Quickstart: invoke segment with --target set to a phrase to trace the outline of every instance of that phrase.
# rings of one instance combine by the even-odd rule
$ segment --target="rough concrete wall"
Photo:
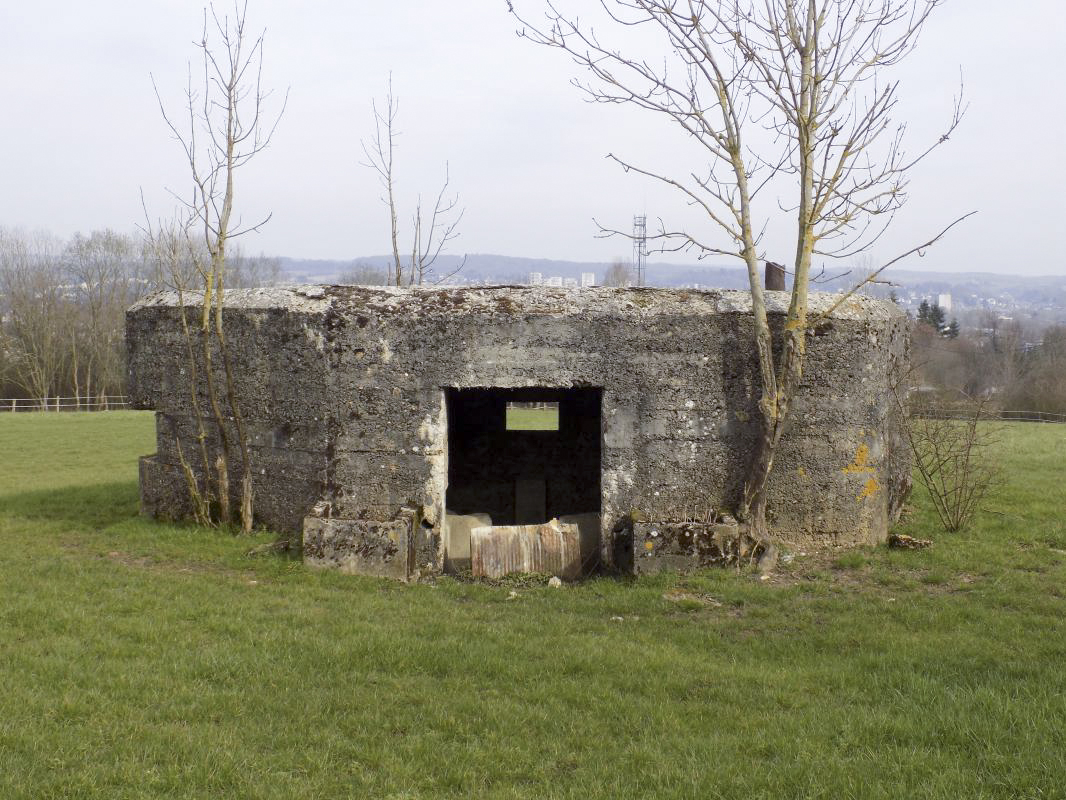
[[[297,295],[282,309],[266,299],[274,296],[260,289],[240,293],[245,305],[227,311],[226,324],[231,359],[252,456],[257,516],[264,525],[283,531],[299,530],[306,512],[321,498],[325,484],[331,441],[327,407],[328,354],[323,346],[328,305]],[[187,346],[173,296],[158,295],[139,304],[127,316],[129,387],[133,407],[157,410],[157,441],[155,457],[141,462],[142,507],[157,517],[182,517],[189,513],[178,448],[198,474],[202,472],[197,439],[199,429],[190,394],[191,374]],[[199,401],[212,465],[218,449],[218,435],[201,378]],[[241,478],[239,452],[234,445],[231,460],[234,501]],[[220,363],[216,362],[216,384],[225,386]],[[193,350],[201,377],[204,369],[198,346]],[[235,430],[228,425],[231,441],[236,442]],[[174,505],[178,496],[186,500],[185,505]],[[190,310],[190,324],[196,315]]]
[[[751,346],[750,298],[743,292],[704,292],[646,289],[365,289],[350,286],[233,293],[226,320],[246,416],[254,433],[259,516],[269,526],[295,531],[318,500],[320,514],[344,520],[392,521],[411,508],[416,570],[441,568],[439,541],[448,471],[446,388],[602,387],[601,508],[605,557],[613,558],[612,530],[622,530],[633,509],[650,520],[690,520],[735,504],[743,481],[756,424],[757,371]],[[811,336],[805,381],[772,476],[770,514],[775,530],[787,540],[846,543],[881,539],[910,465],[899,439],[890,383],[907,353],[905,318],[896,308],[858,296],[848,301]],[[174,494],[175,435],[192,450],[190,401],[181,368],[183,343],[173,296],[161,295],[137,305],[129,314],[131,390],[135,406],[159,410],[159,455],[143,467],[142,495],[145,508],[159,512]],[[779,322],[788,295],[770,292],[771,311]],[[813,295],[813,312],[828,307],[831,297]]]

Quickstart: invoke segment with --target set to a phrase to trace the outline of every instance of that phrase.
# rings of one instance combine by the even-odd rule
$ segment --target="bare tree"
[[[545,8],[543,22],[534,25],[508,5],[524,27],[520,36],[568,54],[588,77],[574,82],[594,102],[631,105],[666,119],[701,150],[708,165],[687,175],[666,175],[609,153],[623,168],[672,187],[705,215],[707,231],[661,229],[653,238],[662,248],[738,257],[746,264],[751,292],[754,340],[759,372],[760,432],[737,511],[751,547],[768,547],[767,481],[803,373],[807,332],[837,307],[809,319],[808,300],[812,261],[817,257],[851,258],[876,242],[906,199],[908,170],[948,138],[963,114],[959,97],[942,136],[912,158],[902,149],[903,125],[893,125],[898,83],[884,80],[884,73],[911,52],[924,25],[941,0],[599,0],[604,26],[562,12],[552,0],[537,1]],[[779,334],[770,327],[760,274],[762,233],[779,208],[791,218],[795,241],[790,304]],[[872,270],[863,282],[874,280],[883,269],[937,241],[957,220],[926,241]],[[650,40],[655,53],[626,52],[600,35],[625,30],[628,49]],[[775,359],[775,335],[782,339]]]
[[[393,93],[390,73],[383,109],[379,107],[376,100],[372,102],[375,130],[372,140],[360,142],[366,159],[362,164],[378,174],[384,193],[381,199],[389,210],[392,261],[389,266],[388,283],[394,285],[423,284],[431,275],[435,261],[450,241],[458,237],[458,227],[465,211],[458,204],[458,195],[449,195],[450,172],[446,161],[444,180],[431,210],[423,207],[422,196],[418,195],[411,221],[412,230],[409,256],[401,256],[399,216],[396,189],[395,153],[400,132],[396,128],[400,103]],[[465,257],[460,265],[446,275],[438,277],[435,282],[443,281],[460,271],[465,263]]]
[[[371,264],[360,262],[355,262],[347,269],[341,273],[338,280],[343,285],[373,286],[389,285],[391,276],[383,270]]]
[[[0,360],[4,365],[0,394],[18,399],[31,399],[41,408],[83,409],[106,407],[111,395],[123,394],[125,385],[124,312],[145,286],[133,238],[107,230],[75,235],[64,242],[45,232],[0,231]]]
[[[1043,330],[1039,342],[1034,342],[1028,350],[1019,347],[1020,365],[1018,380],[1008,386],[1006,401],[1012,408],[1051,413],[1066,413],[1066,326],[1054,325]]]
[[[633,268],[631,264],[625,261],[619,259],[614,261],[606,271],[603,280],[603,285],[609,287],[627,287],[633,285],[635,281],[635,276]]]
[[[107,395],[120,393],[125,380],[124,335],[124,312],[140,293],[141,287],[135,261],[135,246],[131,237],[108,230],[91,232],[87,237],[77,233],[67,244],[62,257],[77,310],[68,320],[71,340],[70,371],[76,405],[80,407],[83,401],[99,406],[105,404]]]
[[[0,230],[0,346],[4,351],[10,379],[42,409],[47,409],[51,400],[59,395],[63,384],[69,337],[64,329],[74,310],[60,259],[60,243],[46,233],[29,234]]]
[[[220,520],[228,524],[232,518],[229,502],[230,470],[234,448],[239,452],[242,471],[240,513],[242,531],[251,531],[253,520],[252,467],[247,433],[243,420],[222,324],[230,241],[263,226],[270,216],[247,226],[234,216],[235,179],[239,171],[268,146],[284,110],[284,99],[276,114],[267,114],[268,93],[262,86],[264,34],[252,35],[247,28],[247,1],[235,0],[231,13],[220,14],[212,4],[205,9],[202,36],[196,44],[201,60],[202,78],[194,84],[191,68],[181,126],[168,114],[156,87],[160,110],[175,139],[180,143],[191,173],[191,196],[182,200],[188,218],[183,230],[199,229],[204,249],[190,248],[198,283],[200,317],[197,329],[207,399],[218,434],[219,450],[215,465]],[[214,361],[216,351],[221,362],[222,383],[219,387]]]
[[[227,285],[236,288],[249,288],[271,286],[275,286],[284,280],[285,274],[278,257],[267,256],[263,253],[256,255],[247,255],[239,245],[231,247],[227,257]]]
[[[177,293],[179,319],[183,337],[183,350],[174,354],[176,370],[187,375],[186,387],[197,433],[197,454],[192,458],[184,452],[180,435],[174,432],[173,441],[185,479],[195,521],[208,527],[214,523],[211,510],[213,502],[222,508],[221,491],[225,490],[228,496],[228,486],[212,480],[213,469],[208,446],[209,438],[201,396],[200,363],[198,359],[194,323],[190,322],[187,299],[191,290],[197,291],[202,276],[196,266],[203,263],[202,246],[191,237],[189,218],[181,213],[153,225],[146,215],[143,245],[143,258],[151,267],[153,279],[157,287],[169,289]]]
[[[945,530],[952,532],[965,528],[973,518],[982,500],[997,480],[999,472],[992,458],[992,450],[997,441],[996,432],[986,414],[987,401],[961,396],[949,405],[939,401],[912,403],[909,410],[897,393],[897,400],[904,412],[911,412],[905,430],[921,483],[925,488]]]

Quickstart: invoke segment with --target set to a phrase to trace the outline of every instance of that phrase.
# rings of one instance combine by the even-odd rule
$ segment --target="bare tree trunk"
[[[211,523],[210,501],[211,495],[211,466],[207,446],[207,433],[204,426],[203,415],[199,400],[199,384],[197,363],[192,336],[185,309],[184,291],[182,287],[183,279],[176,268],[174,272],[178,287],[180,319],[186,350],[186,361],[190,374],[188,385],[190,393],[190,406],[193,411],[197,427],[197,440],[200,453],[203,477],[205,485],[202,491],[198,485],[193,472],[188,466],[179,445],[179,457],[186,472],[191,501],[193,502],[195,515],[199,523],[206,525]]]
[[[78,358],[76,338],[76,334],[72,328],[71,337],[71,373],[76,409],[80,410],[81,404],[79,387],[78,366]]]
[[[223,326],[224,283],[220,279],[215,312],[215,333],[223,363],[226,382],[226,395],[234,423],[237,440],[240,448],[242,473],[240,515],[242,533],[251,533],[253,525],[253,499],[252,462],[232,368]]]
[[[371,141],[361,143],[366,160],[362,165],[374,170],[378,174],[384,193],[382,200],[389,210],[392,261],[387,282],[396,285],[422,285],[432,270],[432,265],[447,243],[458,236],[457,227],[463,216],[463,210],[455,211],[458,205],[458,197],[446,197],[450,179],[446,163],[445,178],[430,219],[424,220],[420,196],[417,202],[412,221],[413,228],[409,263],[404,266],[400,256],[398,213],[395,186],[394,158],[398,102],[393,93],[390,73],[384,111],[379,111],[376,101],[372,105],[375,123],[375,134]],[[463,268],[461,263],[458,268],[442,278],[446,278]]]
[[[202,93],[193,90],[191,83],[187,92],[188,130],[180,131],[167,115],[160,99],[162,116],[183,147],[192,176],[193,200],[186,205],[191,220],[202,227],[208,265],[197,267],[203,282],[199,331],[206,392],[219,438],[219,449],[215,464],[220,521],[228,525],[232,520],[230,484],[233,464],[233,436],[239,449],[242,470],[240,512],[242,531],[251,531],[253,518],[252,472],[251,457],[223,326],[228,240],[262,227],[269,217],[250,227],[231,226],[234,204],[235,172],[268,146],[285,105],[270,126],[263,119],[265,92],[261,89],[263,34],[253,39],[246,30],[246,2],[234,5],[234,17],[219,16],[213,7],[205,9],[203,35],[197,46],[201,52],[204,74]],[[217,348],[224,384],[218,387],[213,352]],[[203,144],[198,143],[198,132],[207,129]]]
[[[400,286],[403,281],[403,271],[399,253],[398,230],[398,222],[392,173],[392,157],[391,126],[390,124],[389,138],[390,136],[387,188],[388,206],[390,215],[391,231],[391,241],[393,257],[393,267],[392,272],[395,285]]]
[[[798,108],[795,113],[796,153],[800,199],[797,210],[797,241],[794,262],[794,284],[783,332],[783,346],[779,368],[775,370],[772,354],[759,347],[759,358],[763,373],[764,399],[760,404],[761,427],[744,492],[741,515],[748,522],[750,533],[757,543],[769,543],[770,535],[766,517],[768,502],[768,483],[775,457],[793,401],[802,379],[806,340],[809,270],[814,243],[812,218],[814,187],[814,171],[812,137],[818,100],[817,85],[812,74],[817,35],[816,23],[817,13],[815,0],[809,0],[802,39],[798,38],[794,19],[789,18],[790,32],[799,50],[800,63]],[[757,269],[749,266],[749,282],[754,296],[762,293]],[[767,384],[773,387],[772,395],[765,392]],[[765,374],[768,370],[775,373],[771,378]],[[764,330],[769,341],[769,330],[767,325]]]
[[[210,325],[213,291],[216,279],[213,263],[208,274],[202,309],[200,332],[200,340],[207,396],[219,438],[219,452],[214,465],[217,483],[217,499],[219,507],[219,521],[226,526],[231,523],[229,472],[230,446],[229,435],[219,400],[219,395],[215,383],[212,347],[213,333]]]

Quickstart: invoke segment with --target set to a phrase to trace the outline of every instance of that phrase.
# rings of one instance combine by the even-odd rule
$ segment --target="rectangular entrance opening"
[[[599,553],[601,486],[601,389],[524,388],[520,389],[446,389],[448,428],[447,532],[445,536],[445,568],[456,571],[470,566],[469,532],[472,527],[538,525],[556,519],[580,526],[582,571],[586,573],[597,567]]]

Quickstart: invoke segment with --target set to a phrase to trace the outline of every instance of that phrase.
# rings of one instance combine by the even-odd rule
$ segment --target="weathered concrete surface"
[[[460,514],[490,513],[496,524],[513,524],[515,483],[543,463],[549,516],[599,513],[601,557],[607,566],[634,564],[631,512],[652,523],[700,519],[736,505],[756,430],[757,367],[752,350],[750,295],[745,292],[644,289],[564,289],[525,287],[471,289],[305,287],[230,292],[224,318],[253,456],[258,521],[272,528],[300,533],[312,508],[323,504],[335,530],[342,519],[384,525],[413,512],[408,577],[444,568],[443,522],[446,507]],[[881,541],[909,483],[909,461],[890,387],[907,359],[907,327],[903,312],[888,304],[854,296],[811,333],[804,381],[771,477],[769,514],[774,531],[787,542],[809,546]],[[191,406],[177,298],[162,292],[135,305],[128,314],[130,390],[134,407],[157,409],[157,454],[142,464],[142,507],[162,517],[186,515],[176,443],[188,454],[195,450],[196,421]],[[506,400],[533,400],[547,393],[561,403],[560,432],[505,432],[502,417]],[[768,294],[772,324],[780,324],[788,295]],[[375,542],[378,528],[350,526],[348,536]],[[828,308],[834,295],[811,295],[812,315]],[[306,552],[323,554],[314,533]]]
[[[600,514],[596,513],[579,514],[563,515],[558,518],[560,523],[578,525],[579,533],[582,571],[586,573],[591,572],[601,563],[601,531],[602,523]]]
[[[684,572],[736,562],[736,546],[739,528],[736,522],[725,523],[675,522],[634,522],[633,527],[633,571],[637,574],[652,574],[664,571]]]
[[[542,573],[569,580],[575,579],[581,575],[581,558],[579,525],[552,520],[544,524],[475,527],[470,532],[470,547],[472,574],[476,577],[496,579],[515,573]]]
[[[402,519],[385,522],[329,519],[307,517],[304,522],[303,539],[303,561],[313,566],[336,567],[345,572],[406,580],[413,571],[414,552],[410,521]]]
[[[445,526],[443,540],[445,568],[452,571],[470,570],[471,566],[470,553],[470,542],[471,530],[476,527],[492,526],[492,520],[490,515],[486,513],[478,513],[466,515],[447,513],[445,519]]]

